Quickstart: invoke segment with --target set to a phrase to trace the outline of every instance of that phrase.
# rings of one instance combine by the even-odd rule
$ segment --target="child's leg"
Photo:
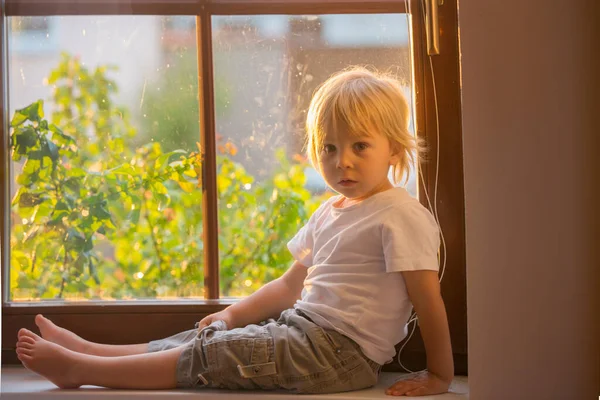
[[[148,344],[116,345],[109,345],[90,342],[84,339],[72,332],[56,325],[51,321],[39,314],[35,318],[35,322],[39,329],[43,338],[49,341],[76,352],[92,355],[109,357],[142,354],[146,353],[148,349]],[[19,339],[21,335],[21,331],[19,331]]]
[[[61,388],[76,388],[82,385],[93,385],[111,388],[134,389],[168,389],[177,387],[176,369],[179,356],[186,346],[181,346],[168,350],[151,353],[118,357],[103,357],[78,353],[46,340],[26,329],[22,329],[17,346],[17,355],[25,367],[43,376]]]

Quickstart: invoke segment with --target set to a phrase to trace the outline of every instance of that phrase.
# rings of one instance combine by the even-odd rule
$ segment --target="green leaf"
[[[47,156],[51,159],[53,163],[55,163],[59,156],[58,152],[58,148],[53,142],[48,140],[49,141],[44,141],[42,146],[43,156]]]
[[[86,242],[85,236],[79,231],[72,227],[67,229],[67,233],[64,239],[65,243],[65,248],[68,250],[74,250],[80,252],[84,249]]]
[[[83,199],[82,203],[85,205],[91,206],[105,202],[105,200],[104,193],[98,193],[89,196],[84,199]]]
[[[49,129],[53,134],[53,139],[56,140],[59,145],[66,145],[71,143],[75,143],[75,141],[71,136],[64,134],[62,130],[60,128],[53,124],[49,125]]]
[[[188,193],[194,192],[196,189],[197,185],[195,181],[191,181],[186,178],[186,176],[180,173],[175,172],[171,174],[171,179],[175,180],[179,185],[181,189]]]
[[[84,251],[87,255],[93,248],[93,237],[91,234],[90,237],[87,238],[84,245]]]
[[[21,112],[21,110],[16,110],[10,124],[11,127],[17,127],[27,120],[28,119],[28,115]]]
[[[106,209],[105,204],[99,204],[91,207],[90,208],[90,215],[98,219],[99,220],[103,220],[110,219],[111,215],[110,212]]]
[[[99,232],[104,229],[104,225],[102,221],[96,221],[91,224],[91,231],[94,232],[98,232],[103,234],[103,232]]]
[[[116,192],[109,194],[106,198],[106,200],[110,202],[113,201],[120,199],[121,199],[122,195],[122,192]],[[123,196],[125,196],[124,194]]]
[[[84,253],[80,253],[74,264],[74,266],[79,274],[83,273],[84,266],[89,262],[89,260],[88,256]]]
[[[164,169],[168,163],[171,157],[172,157],[177,154],[187,154],[187,152],[183,150],[175,150],[168,153],[166,153],[157,158],[157,159],[154,166],[156,170],[160,171]]]
[[[193,178],[196,178],[198,175],[194,169],[188,169],[183,172],[184,174]]]
[[[77,193],[79,192],[81,187],[80,180],[79,178],[75,177],[67,179],[63,183],[63,185],[68,188],[72,191]]]
[[[77,201],[79,198],[79,196],[74,196],[68,193],[64,193],[63,196],[63,198],[66,202],[70,209],[72,209],[76,207]]]
[[[69,214],[69,212],[65,211],[58,211],[57,213],[56,209],[52,214],[51,216],[51,220],[49,221],[49,225],[55,225],[61,222],[63,218],[68,216]]]
[[[20,194],[19,201],[19,206],[22,207],[32,207],[42,203],[44,201],[39,194],[29,193],[30,192],[25,192]]]
[[[72,180],[74,178],[86,177],[87,175],[86,171],[81,168],[74,167],[69,170],[69,174],[71,178],[68,180]]]
[[[167,188],[160,182],[155,181],[153,182],[152,183],[151,188],[153,192],[153,194],[163,194],[167,195],[169,193]]]
[[[80,224],[78,226],[79,228],[84,230],[84,232],[86,232],[90,231],[94,222],[94,218],[90,215],[86,216],[88,217],[84,217],[79,220],[81,221]]]
[[[31,262],[30,258],[25,255],[26,254],[21,251],[17,251],[13,250],[12,252],[11,250],[11,258],[13,263],[17,263],[21,271],[28,269],[31,265]]]
[[[112,219],[108,219],[103,221],[104,222],[104,226],[105,230],[107,228],[112,230],[116,229],[116,227],[113,222]],[[101,231],[100,233],[102,233]]]
[[[66,203],[61,200],[59,200],[56,205],[55,208],[55,210],[59,211],[61,210],[70,211],[70,209],[68,205]]]
[[[23,122],[28,119],[31,121],[40,122],[44,115],[43,110],[43,101],[41,99],[37,101],[22,109],[16,110],[15,116],[11,122],[11,126],[18,126]],[[16,122],[16,125],[12,124]],[[19,117],[16,115],[19,114]],[[25,117],[25,119],[22,118]]]
[[[119,174],[123,174],[134,177],[136,176],[136,172],[134,167],[130,164],[129,163],[125,163],[118,166],[104,171],[104,175]]]
[[[49,201],[45,201],[36,207],[37,208],[35,212],[34,213],[34,222],[38,224],[43,222],[44,218],[48,217],[52,212],[53,208]]]
[[[36,146],[38,142],[38,136],[35,130],[32,127],[28,126],[15,131],[13,135],[16,151],[20,154],[27,154],[28,150]]]
[[[193,183],[181,180],[178,180],[177,182],[181,188],[183,190],[188,193],[191,193],[197,190],[196,186],[198,186],[194,183]]]

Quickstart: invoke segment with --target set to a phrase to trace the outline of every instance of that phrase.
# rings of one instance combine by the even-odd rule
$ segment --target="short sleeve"
[[[392,207],[383,225],[382,236],[384,256],[387,272],[423,270],[440,270],[437,256],[440,244],[439,228],[432,214],[418,202],[403,204],[397,207]]]
[[[319,207],[311,216],[308,221],[296,234],[288,243],[287,246],[295,260],[307,267],[313,266],[314,240],[314,230],[315,222],[319,215],[321,215],[329,202],[326,202]]]

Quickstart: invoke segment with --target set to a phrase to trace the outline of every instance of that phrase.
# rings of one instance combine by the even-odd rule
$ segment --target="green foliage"
[[[203,239],[201,177],[202,159],[198,153],[180,150],[164,152],[159,143],[135,144],[136,132],[130,123],[127,110],[112,103],[111,96],[117,92],[117,85],[105,75],[115,67],[99,67],[91,72],[76,59],[64,53],[60,65],[50,73],[49,83],[55,86],[52,101],[56,106],[50,121],[44,119],[44,105],[42,99],[16,111],[10,123],[12,160],[22,167],[16,178],[18,189],[12,201],[11,256],[11,293],[13,298],[121,299],[166,296],[203,296]],[[228,296],[248,295],[266,282],[281,275],[292,261],[285,244],[320,203],[304,189],[304,164],[290,164],[282,149],[277,155],[281,167],[271,180],[257,184],[241,165],[227,157],[236,150],[231,146],[226,146],[218,159],[219,230],[221,293]]]

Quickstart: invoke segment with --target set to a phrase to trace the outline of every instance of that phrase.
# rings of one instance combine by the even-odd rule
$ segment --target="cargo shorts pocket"
[[[343,344],[341,342],[336,336],[340,336],[335,331],[329,330],[319,327],[320,332],[325,340],[326,340],[334,351],[338,354],[340,354],[342,349],[344,348]]]
[[[345,338],[341,334],[334,330],[327,329],[320,327],[316,327],[314,330],[329,346],[331,348],[338,358],[345,358],[347,355],[356,353],[356,346],[353,345],[351,341]]]
[[[273,340],[271,337],[250,339],[252,342],[252,350],[248,363],[243,364],[241,363],[236,366],[239,373],[240,378],[248,380],[262,389],[274,389],[276,385],[277,368],[274,359],[274,351]]]
[[[274,360],[274,351],[273,340],[262,327],[253,326],[251,329],[246,328],[222,333],[214,337],[205,346],[209,363],[208,375],[212,378],[212,386],[231,389],[276,389],[276,383],[277,369]]]
[[[277,371],[275,362],[268,362],[268,363],[248,365],[246,366],[238,365],[237,368],[239,373],[241,377],[251,379],[269,375],[273,375],[277,373]]]

